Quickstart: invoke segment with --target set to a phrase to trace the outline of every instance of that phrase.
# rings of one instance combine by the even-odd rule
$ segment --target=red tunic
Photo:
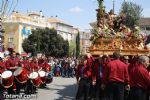
[[[13,71],[15,71],[17,69],[18,65],[18,59],[17,59],[10,57],[9,59],[8,57],[8,61],[7,59],[5,63],[7,69]],[[13,68],[13,69],[12,70],[12,68]]]
[[[112,60],[114,61],[110,61],[105,68],[102,79],[102,83],[105,84],[109,83],[110,82],[116,82],[127,83],[128,85],[129,81],[129,77],[127,68],[125,64],[119,60]]]
[[[29,75],[31,71],[32,73],[30,65],[28,60],[23,60],[22,63],[24,67],[28,73]]]
[[[30,64],[27,66],[31,68],[29,68],[31,73],[32,72],[34,71],[37,72],[38,70],[38,64],[35,63],[37,62],[32,61],[28,63]]]
[[[46,72],[52,71],[51,70],[51,68],[49,64],[45,61],[43,61],[43,62],[38,64],[40,68]]]
[[[139,64],[137,65],[131,69],[129,76],[130,74],[130,86],[133,87],[139,88],[146,89],[150,88],[150,76],[147,70],[144,66],[145,65]]]
[[[85,64],[79,64],[77,67],[76,74],[76,78],[78,82],[80,76],[81,79],[82,73],[81,69],[82,71],[82,67],[84,67],[83,73],[83,77],[86,78],[91,78],[92,76],[92,72],[91,68],[90,68]]]
[[[1,75],[4,71],[6,67],[5,66],[4,62],[0,61],[0,73]]]

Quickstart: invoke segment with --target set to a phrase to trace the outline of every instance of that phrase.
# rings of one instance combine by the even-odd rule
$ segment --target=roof
[[[142,26],[145,26],[150,25],[150,17],[148,18],[141,18],[139,23],[141,27]]]
[[[60,19],[53,17],[52,17],[48,19],[48,22],[53,23],[59,23],[64,24],[69,26],[73,26]]]

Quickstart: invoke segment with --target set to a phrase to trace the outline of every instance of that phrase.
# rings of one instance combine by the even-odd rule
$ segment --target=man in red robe
[[[78,90],[76,96],[76,100],[80,100],[83,96],[84,98],[84,100],[87,100],[89,96],[90,87],[91,83],[90,85],[92,77],[92,69],[91,67],[93,58],[91,56],[89,57],[90,56],[86,56],[82,58],[80,63],[77,67],[76,75],[76,79],[78,84]]]
[[[5,65],[2,58],[0,57],[0,75],[6,70]],[[0,100],[4,100],[4,98],[3,98],[3,90],[4,90],[3,86],[0,84]],[[1,77],[1,76],[0,76]]]
[[[120,60],[120,53],[118,52],[114,52],[113,55],[113,60],[109,62],[105,68],[102,79],[102,83],[101,87],[103,90],[106,86],[106,94],[108,99],[111,100],[124,100],[124,90],[125,86],[127,88],[129,88],[129,79],[128,70],[125,64],[121,61]]]
[[[148,67],[149,63],[149,58],[146,56],[140,56],[138,60],[138,63],[133,67],[132,68],[129,73],[130,79],[130,83],[131,89],[129,95],[129,100],[146,100],[147,97],[146,97],[150,88],[150,76],[146,68]]]

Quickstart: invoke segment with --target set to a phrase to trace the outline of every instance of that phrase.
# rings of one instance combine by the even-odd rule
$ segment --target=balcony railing
[[[42,27],[46,27],[50,26],[49,23],[44,20],[37,19],[33,19],[27,18],[26,19],[21,17],[8,17],[10,18],[6,18],[8,19],[4,22],[7,23],[11,22],[16,23],[22,23],[31,25],[36,26]]]

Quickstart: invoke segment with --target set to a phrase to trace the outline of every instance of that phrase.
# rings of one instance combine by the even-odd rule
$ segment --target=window
[[[146,27],[146,30],[150,30],[150,27]]]
[[[9,42],[12,43],[13,43],[14,38],[10,37],[12,38],[9,38]]]

